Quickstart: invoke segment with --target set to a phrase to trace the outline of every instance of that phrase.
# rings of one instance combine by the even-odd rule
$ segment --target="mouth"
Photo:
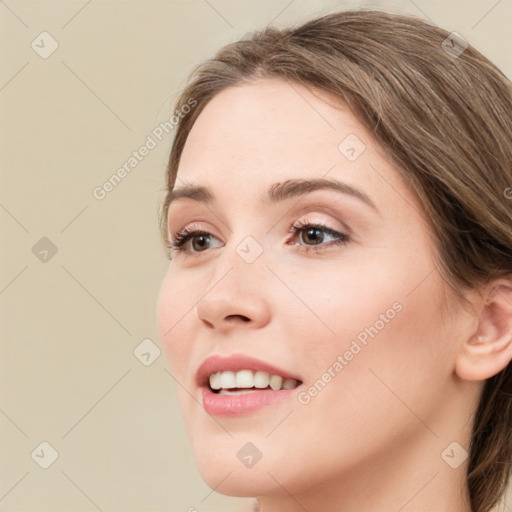
[[[242,354],[232,354],[228,355],[215,355],[206,359],[198,369],[196,373],[196,384],[200,391],[203,404],[205,409],[210,415],[225,416],[232,416],[251,413],[265,406],[287,400],[303,382],[301,378],[283,369],[261,360]]]
[[[238,371],[219,371],[211,374],[208,379],[207,386],[213,393],[224,395],[232,395],[249,393],[261,390],[271,390],[276,391],[293,389],[302,384],[302,381],[292,378],[286,378],[277,374],[272,374],[266,371],[260,370],[243,369]]]

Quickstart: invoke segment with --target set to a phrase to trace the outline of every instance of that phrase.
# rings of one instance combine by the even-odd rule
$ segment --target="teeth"
[[[283,381],[283,378],[279,376],[275,375],[272,375],[270,378],[270,383],[269,381],[270,386],[273,390],[277,390],[281,389],[281,385]]]
[[[220,379],[220,387],[223,388],[235,388],[236,384],[235,373],[231,371],[227,371],[225,372],[221,372]]]
[[[217,372],[217,373],[212,374],[209,379],[210,385],[211,388],[215,390],[219,390],[221,386],[220,378],[221,372]]]
[[[284,389],[290,389],[296,387],[298,383],[295,379],[285,379],[282,384],[281,388]]]
[[[285,379],[278,375],[271,375],[267,372],[263,371],[254,371],[245,369],[237,372],[229,371],[223,371],[212,374],[209,379],[210,387],[214,390],[226,390],[234,388],[252,389],[250,388],[264,389],[270,386],[271,390],[291,389],[297,387],[299,383],[296,379]],[[240,391],[240,393],[245,393],[248,391]],[[237,393],[239,392],[226,393],[226,394]]]
[[[252,371],[248,370],[241,370],[236,373],[236,386],[234,387],[241,388],[249,388],[253,387],[254,383],[254,380]]]
[[[262,389],[268,387],[270,378],[270,374],[264,371],[257,371],[254,375],[254,384],[253,382],[254,387]]]

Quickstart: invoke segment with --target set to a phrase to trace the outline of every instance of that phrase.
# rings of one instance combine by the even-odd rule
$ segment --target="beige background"
[[[0,222],[2,236],[0,270],[1,336],[0,397],[0,511],[188,511],[249,511],[252,500],[223,497],[204,485],[195,467],[164,352],[146,367],[134,354],[135,348],[147,338],[151,360],[161,348],[156,326],[156,297],[168,262],[159,238],[157,207],[163,196],[164,171],[169,149],[169,137],[162,141],[101,201],[92,195],[171,114],[171,104],[191,67],[223,45],[271,21],[279,26],[338,9],[358,5],[376,5],[425,17],[445,28],[458,32],[512,78],[511,37],[512,4],[511,0],[374,2],[203,0],[175,1],[6,1],[0,3],[1,37],[0,104],[1,163]],[[38,36],[45,30],[58,42],[58,49],[46,59],[39,54],[51,48],[49,36]],[[45,440],[58,452],[58,458],[46,470],[37,465],[51,460]]]

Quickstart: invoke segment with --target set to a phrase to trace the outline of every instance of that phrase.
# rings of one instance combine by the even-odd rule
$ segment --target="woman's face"
[[[158,326],[177,385],[181,407],[202,478],[216,491],[230,495],[249,496],[286,492],[295,495],[329,482],[354,482],[371,468],[384,480],[387,467],[411,469],[407,462],[416,457],[432,461],[441,472],[448,468],[440,453],[459,434],[445,422],[451,403],[456,316],[448,322],[442,314],[443,283],[434,261],[430,233],[419,213],[419,204],[368,133],[343,103],[335,108],[318,98],[318,94],[332,103],[332,97],[277,79],[269,79],[222,91],[208,103],[191,130],[180,161],[175,190],[190,184],[207,188],[213,198],[207,204],[197,198],[179,198],[169,206],[169,238],[173,238],[185,228],[209,233],[189,239],[181,252],[174,251],[158,299]],[[280,368],[302,383],[289,391],[257,391],[281,397],[279,401],[227,413],[223,408],[204,410],[203,389],[196,384],[196,370],[210,355],[248,355]],[[322,188],[300,194],[268,194],[291,180],[321,180],[339,181],[346,191]],[[207,390],[210,399],[229,401],[227,407],[252,400],[250,395],[216,395]],[[421,453],[426,443],[432,450]],[[284,193],[298,188],[285,186]],[[293,225],[301,231],[289,232]]]

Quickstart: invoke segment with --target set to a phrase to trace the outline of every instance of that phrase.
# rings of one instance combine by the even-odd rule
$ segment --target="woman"
[[[158,300],[158,327],[178,386],[180,403],[200,472],[206,483],[221,494],[256,497],[261,511],[385,511],[488,512],[503,498],[512,463],[512,96],[510,82],[493,64],[458,36],[412,17],[367,10],[337,12],[288,29],[267,28],[246,39],[228,45],[194,71],[176,106],[180,118],[170,156],[161,232],[172,258]]]

